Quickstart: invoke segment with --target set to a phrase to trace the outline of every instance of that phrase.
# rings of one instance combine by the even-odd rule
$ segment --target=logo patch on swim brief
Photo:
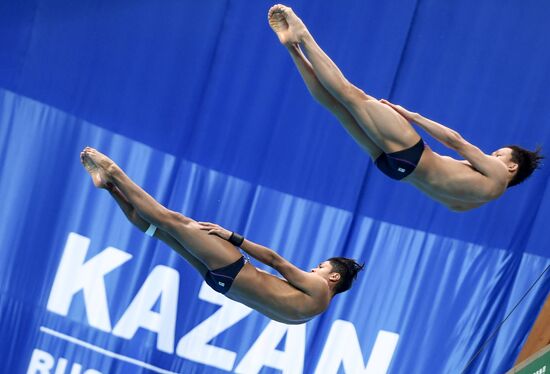
[[[218,282],[218,286],[219,285],[223,287],[225,286],[225,283],[221,282]]]
[[[406,170],[403,168],[398,168],[397,170],[402,173],[404,173]]]

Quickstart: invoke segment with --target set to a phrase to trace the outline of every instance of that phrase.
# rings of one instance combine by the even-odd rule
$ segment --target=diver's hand
[[[225,240],[229,240],[230,236],[231,236],[232,232],[216,224],[208,222],[198,222],[201,230],[208,231],[206,232],[210,235],[215,235]]]
[[[380,102],[389,106],[397,112],[406,119],[410,121],[414,121],[418,118],[419,114],[415,112],[412,112],[399,105],[394,104],[384,99],[381,99]]]

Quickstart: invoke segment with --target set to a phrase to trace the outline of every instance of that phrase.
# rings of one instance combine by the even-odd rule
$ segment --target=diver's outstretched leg
[[[154,225],[172,236],[186,249],[204,264],[210,270],[217,269],[228,265],[236,261],[241,257],[241,253],[227,241],[212,235],[200,229],[200,225],[194,220],[179,213],[169,210],[159,203],[136,184],[109,158],[95,149],[87,147],[83,152],[87,162],[94,165],[85,169],[92,170],[92,178],[96,187],[105,187],[109,182],[117,187],[140,216],[147,222]]]
[[[387,153],[399,151],[410,147],[418,143],[420,137],[411,124],[391,107],[378,101],[349,82],[336,65],[324,52],[318,45],[304,24],[291,8],[281,5],[276,5],[270,9],[271,23],[277,23],[279,29],[274,29],[283,44],[294,43],[300,43],[304,50],[308,60],[312,67],[315,75],[328,92],[347,109],[370,139],[381,149]]]

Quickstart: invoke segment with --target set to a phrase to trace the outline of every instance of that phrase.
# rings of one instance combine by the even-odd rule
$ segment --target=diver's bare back
[[[418,166],[414,172],[404,179],[435,200],[456,211],[464,211],[476,208],[500,196],[506,189],[506,180],[490,180],[474,168],[466,161],[462,161],[446,156],[441,156],[426,146]],[[498,185],[490,189],[487,184]]]
[[[298,324],[306,322],[326,310],[332,299],[328,288],[319,278],[319,286],[305,292],[294,287],[285,280],[257,268],[248,262],[238,274],[231,288],[225,295],[230,298],[257,310],[271,319],[288,324]],[[312,279],[318,279],[312,275]]]

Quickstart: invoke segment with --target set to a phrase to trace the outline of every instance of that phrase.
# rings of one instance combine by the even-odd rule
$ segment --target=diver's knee
[[[170,231],[183,224],[186,224],[186,217],[179,213],[165,208],[155,216],[155,224],[160,228],[166,231]]]
[[[384,105],[377,100],[370,98],[364,100],[363,105],[368,109],[377,109]]]
[[[170,210],[168,210],[167,215],[167,217],[169,221],[172,226],[188,226],[194,223],[195,221],[188,217],[178,212]]]

